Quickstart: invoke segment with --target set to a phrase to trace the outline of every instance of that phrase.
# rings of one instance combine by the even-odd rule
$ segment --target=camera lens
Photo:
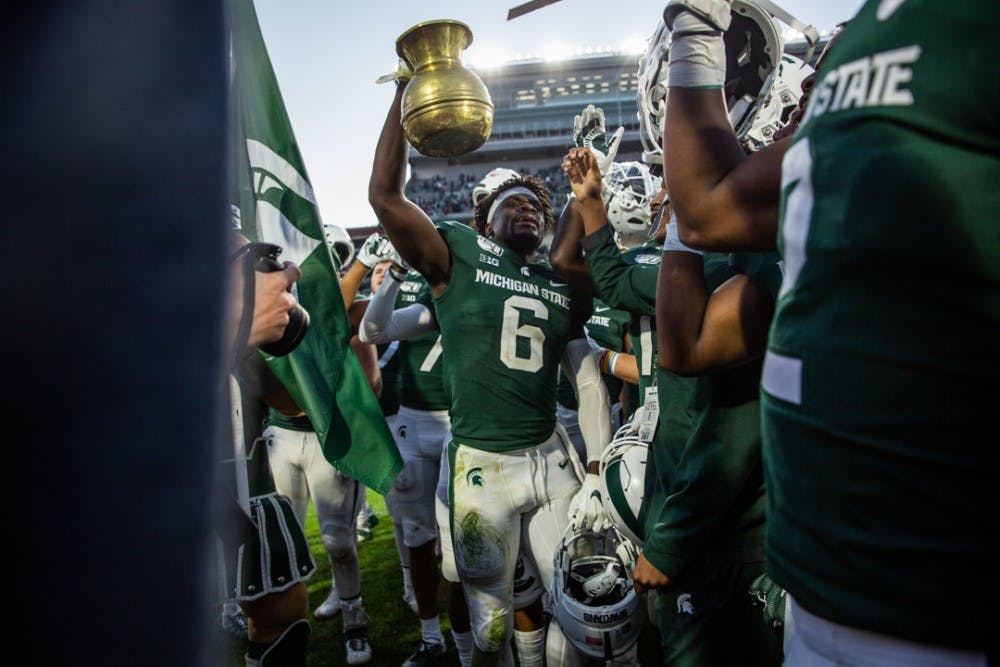
[[[290,322],[285,329],[282,338],[277,341],[260,346],[261,350],[273,356],[285,356],[295,349],[306,335],[310,321],[310,317],[308,313],[300,304],[296,304],[293,309],[289,311]],[[256,258],[254,267],[257,272],[266,273],[284,270],[284,265],[276,259],[282,251],[282,247],[269,243],[257,242],[252,244],[251,252]]]
[[[275,356],[284,356],[290,353],[301,343],[307,332],[310,321],[309,313],[301,305],[297,304],[289,313],[290,320],[281,339],[272,343],[261,345],[260,349],[266,353]]]

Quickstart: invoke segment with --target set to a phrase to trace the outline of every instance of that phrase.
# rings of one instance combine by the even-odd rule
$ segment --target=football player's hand
[[[379,77],[376,81],[377,84],[385,83],[391,81],[395,81],[399,84],[405,84],[412,78],[413,74],[412,69],[404,59],[400,58],[397,65],[397,69],[393,72],[388,73]]]
[[[397,268],[402,273],[408,273],[412,268],[392,245],[389,246],[393,248],[389,258],[393,264],[393,268]]]
[[[600,531],[605,530],[611,525],[604,510],[600,485],[600,475],[588,472],[581,487],[570,503],[569,516],[570,523],[577,529]]]
[[[617,154],[624,131],[624,127],[619,127],[609,140],[606,134],[605,115],[602,109],[591,104],[584,108],[581,114],[574,117],[574,142],[576,146],[590,149],[596,158],[599,171],[602,175],[607,173]]]
[[[386,259],[390,259],[392,254],[395,252],[392,245],[388,239],[381,236],[378,232],[374,232],[365,240],[357,254],[357,260],[365,266],[370,269],[374,268],[378,263]]]
[[[563,160],[562,167],[568,178],[574,195],[578,200],[583,201],[589,198],[601,200],[602,194],[602,181],[596,158],[590,150],[585,148],[572,148]]]
[[[633,585],[637,593],[641,594],[650,589],[667,589],[671,584],[671,580],[654,566],[640,553],[633,571]]]

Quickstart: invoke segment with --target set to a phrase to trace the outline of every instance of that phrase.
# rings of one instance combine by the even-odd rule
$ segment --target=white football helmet
[[[792,112],[796,107],[802,95],[802,83],[814,70],[810,65],[793,55],[784,54],[772,76],[772,82],[765,86],[766,95],[763,102],[759,103],[757,112],[738,137],[747,150],[753,152],[773,142],[773,137],[776,131],[786,125]]]
[[[632,575],[638,555],[634,546],[614,527],[604,531],[577,530],[569,526],[556,551],[551,595],[554,615],[564,635],[577,650],[590,657],[607,660],[620,656],[636,643],[643,625],[642,600],[633,587]]]
[[[518,172],[511,169],[498,167],[487,173],[473,189],[472,194],[472,203],[474,207],[483,198],[488,196],[494,192],[500,185],[509,180],[521,176]]]
[[[602,194],[607,212],[607,218],[615,233],[616,238],[623,246],[630,247],[644,243],[648,235],[651,219],[650,202],[660,188],[662,179],[651,174],[648,166],[640,162],[614,162],[602,180]]]
[[[339,265],[335,267],[338,271],[349,264],[353,259],[355,252],[355,248],[353,243],[347,230],[340,226],[323,222],[323,229],[326,242],[334,257],[339,261]]]
[[[645,475],[650,446],[638,437],[631,424],[624,424],[615,434],[612,440],[602,453],[599,464],[602,499],[605,511],[612,523],[638,548],[644,545],[644,517]]]
[[[663,164],[662,145],[666,107],[667,89],[667,64],[670,38],[670,34],[661,18],[652,36],[647,41],[647,50],[640,59],[637,77],[637,102],[640,131],[640,139],[643,147],[642,158],[645,163]]]
[[[755,150],[762,146],[746,137],[755,124],[756,118],[769,96],[770,88],[776,79],[772,75],[782,59],[784,43],[775,21],[776,17],[803,33],[812,45],[819,39],[817,32],[772,3],[761,0],[733,0],[731,12],[732,21],[724,36],[727,61],[724,92],[731,122],[737,135],[746,150]],[[663,164],[662,146],[668,84],[667,65],[670,40],[670,32],[661,19],[639,63],[637,100],[644,162]],[[764,137],[762,128],[756,135]],[[799,91],[792,106],[797,102]]]

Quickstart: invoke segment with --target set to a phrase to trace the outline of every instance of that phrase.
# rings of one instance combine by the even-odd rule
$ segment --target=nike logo
[[[550,281],[550,285],[553,287],[564,287],[568,286],[568,284],[551,280]]]
[[[557,464],[560,469],[565,469],[569,462],[568,458]]]
[[[878,20],[883,22],[889,19],[906,0],[882,0],[878,7],[876,15]]]
[[[596,307],[595,305],[594,312],[596,313],[605,312],[610,310],[612,308],[608,307]]]

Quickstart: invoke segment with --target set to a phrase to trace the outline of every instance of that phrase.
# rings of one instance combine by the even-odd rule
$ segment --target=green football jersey
[[[994,0],[955,2],[868,0],[829,53],[811,97],[808,112],[784,158],[781,238],[785,274],[771,331],[762,382],[764,446],[768,493],[767,553],[769,573],[806,609],[830,621],[926,643],[982,648],[996,642],[1000,549],[996,486],[1000,473],[993,416],[1000,391],[1000,120],[996,110],[1000,98],[994,45],[983,33],[1000,24],[1000,5]]]
[[[596,298],[593,304],[593,313],[585,325],[588,336],[602,347],[618,352],[623,351],[631,317],[624,311],[612,308]],[[570,381],[564,374],[560,372],[557,392],[558,404],[574,410],[578,408],[577,400]],[[610,374],[602,375],[611,403],[617,402],[623,385],[622,381]]]
[[[417,337],[399,341],[398,354],[400,358],[398,371],[400,376],[399,399],[401,405],[412,409],[423,410],[448,410],[449,402],[444,387],[442,374],[440,333],[434,332]],[[397,300],[397,308],[421,303],[432,309],[427,282],[419,272],[411,271],[401,285]]]
[[[433,300],[441,333],[443,373],[446,390],[452,398],[450,411],[453,440],[488,451],[511,451],[535,445],[550,437],[555,426],[557,372],[574,323],[582,327],[589,310],[589,300],[571,297],[569,288],[546,263],[528,263],[512,250],[460,223],[444,222],[437,226],[452,255],[451,278],[447,289]]]
[[[656,357],[657,335],[655,324],[656,290],[662,249],[645,245],[622,254],[614,242],[610,226],[606,226],[581,240],[598,295],[609,305],[628,311],[631,316],[630,331],[640,375],[640,391],[638,401],[642,403],[648,387],[656,385],[659,408],[659,418],[652,449],[652,465],[647,465],[643,511],[640,515],[648,537],[659,523],[659,514],[674,482],[676,466],[693,430],[696,379],[683,377],[659,369]],[[726,255],[708,254],[705,258],[705,271],[711,289],[732,275]]]
[[[674,580],[684,579],[697,564],[757,562],[762,561],[765,523],[765,498],[761,451],[759,388],[762,359],[758,358],[733,368],[702,375],[697,378],[693,407],[694,423],[691,434],[681,451],[670,451],[675,468],[672,488],[658,513],[650,515],[655,524],[650,527],[643,553],[651,563]],[[732,272],[726,271],[717,263],[712,267],[709,288],[713,289],[735,273],[744,273],[774,299],[781,277],[778,253],[742,253],[728,258]]]

